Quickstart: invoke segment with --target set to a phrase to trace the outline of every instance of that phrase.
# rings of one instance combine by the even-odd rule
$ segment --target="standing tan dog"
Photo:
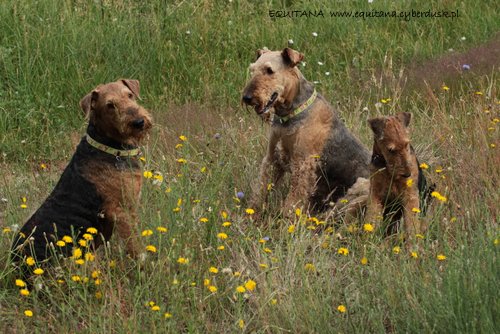
[[[408,126],[411,119],[411,114],[403,111],[395,116],[374,118],[368,121],[374,134],[374,141],[372,158],[370,168],[371,168],[370,191],[366,219],[370,223],[380,223],[383,219],[394,222],[403,216],[405,234],[412,240],[416,234],[423,233],[424,227],[418,217],[419,213],[424,210],[426,197],[431,190],[427,189],[426,180],[421,170],[415,153],[410,143]]]
[[[302,207],[316,211],[323,211],[329,207],[329,203],[342,196],[358,177],[369,177],[369,152],[347,129],[330,104],[317,92],[312,84],[306,80],[296,65],[304,59],[302,54],[289,48],[280,51],[258,50],[257,60],[250,65],[251,78],[244,90],[242,99],[245,104],[253,106],[258,115],[265,115],[273,108],[274,112],[267,151],[260,168],[259,184],[254,191],[252,203],[254,208],[261,210],[267,199],[268,185],[271,181],[276,185],[287,171],[291,172],[290,189],[284,203],[285,214],[295,207]]]
[[[98,86],[81,100],[80,105],[89,118],[87,133],[82,139],[69,163],[52,193],[22,228],[15,239],[12,248],[14,262],[22,262],[25,257],[32,256],[38,261],[43,261],[49,258],[55,250],[65,256],[78,257],[90,248],[81,247],[80,251],[74,252],[81,244],[80,240],[93,240],[93,248],[110,239],[114,227],[126,243],[127,252],[134,257],[139,254],[138,237],[134,232],[138,222],[137,213],[142,180],[141,170],[138,159],[140,151],[137,147],[152,126],[151,115],[136,102],[139,95],[139,81],[125,79]],[[77,238],[71,242],[71,235]]]

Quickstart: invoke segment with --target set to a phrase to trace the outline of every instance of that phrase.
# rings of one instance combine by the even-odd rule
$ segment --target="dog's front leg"
[[[379,224],[382,222],[383,218],[383,209],[382,198],[371,189],[370,188],[370,193],[368,201],[367,211],[365,221],[370,224]]]
[[[290,190],[285,200],[284,207],[284,216],[290,216],[295,208],[299,208],[301,207],[308,211],[309,198],[314,191],[317,179],[317,166],[318,162],[315,158],[309,157],[304,159],[298,159],[292,162],[291,171]]]
[[[418,194],[418,190],[416,189],[408,189],[408,191],[404,193],[403,197],[404,205],[404,220],[405,232],[407,236],[410,241],[410,245],[414,241],[416,234],[422,233],[421,223],[418,214],[420,211],[420,206]]]
[[[124,208],[119,205],[110,205],[108,210],[106,210],[106,215],[112,219],[116,230],[121,239],[125,242],[126,247],[126,251],[129,256],[134,259],[138,258],[140,251],[140,243],[135,230],[134,225],[138,227],[138,219],[134,209],[130,208]]]
[[[280,179],[282,175],[275,175],[280,169],[277,164],[275,151],[277,146],[278,140],[277,136],[271,135],[270,141],[268,147],[266,154],[261,163],[258,183],[254,186],[253,191],[251,202],[251,207],[259,211],[263,211],[267,202],[268,192],[268,185],[271,179],[276,180]]]

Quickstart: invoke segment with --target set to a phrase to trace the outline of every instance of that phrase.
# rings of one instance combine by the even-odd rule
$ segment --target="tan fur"
[[[293,119],[286,119],[286,124],[273,122],[269,137],[269,143],[266,154],[260,166],[259,182],[254,189],[251,205],[257,209],[263,209],[268,196],[268,184],[272,182],[276,185],[281,181],[285,172],[291,172],[290,185],[290,190],[284,202],[284,211],[287,215],[295,207],[302,207],[308,209],[311,205],[310,199],[316,190],[319,177],[318,172],[321,163],[325,164],[327,159],[343,159],[329,151],[330,156],[321,157],[329,140],[335,136],[336,131],[340,131],[338,136],[345,138],[346,129],[336,118],[334,110],[320,94],[307,109],[307,112]],[[265,117],[272,112],[278,117],[286,117],[309,99],[313,93],[314,87],[302,75],[296,65],[304,58],[302,54],[291,49],[287,48],[281,51],[258,50],[258,59],[249,66],[251,77],[244,90],[242,99],[245,104],[253,106],[258,115]],[[354,142],[358,143],[354,137],[349,137],[350,143]],[[363,151],[367,158],[368,153]],[[367,165],[365,161],[366,171],[367,176]]]
[[[374,141],[373,154],[381,156],[386,161],[386,166],[380,168],[372,165],[372,174],[370,182],[370,193],[366,221],[372,223],[377,223],[382,220],[385,201],[399,199],[403,206],[403,212],[405,233],[413,240],[416,234],[423,232],[423,226],[418,218],[418,214],[412,211],[413,208],[420,210],[418,183],[419,168],[415,154],[411,151],[408,128],[411,114],[407,113],[400,113],[395,116],[389,117],[374,118],[369,121],[375,136]],[[408,185],[410,179],[412,184]]]
[[[90,113],[90,119],[106,136],[119,142],[131,145],[138,145],[152,126],[152,118],[148,111],[138,104],[136,100],[139,96],[139,82],[135,80],[124,80],[97,86],[93,91],[83,98],[80,104],[85,112]],[[140,169],[125,168],[120,169],[100,164],[100,160],[94,160],[85,167],[83,172],[88,180],[96,186],[97,191],[103,199],[103,215],[114,223],[117,233],[126,243],[127,253],[132,257],[136,257],[139,253],[139,239],[135,230],[139,222],[137,212],[139,206],[142,181],[142,174]],[[145,122],[144,129],[140,131],[130,126],[131,121],[142,118]]]

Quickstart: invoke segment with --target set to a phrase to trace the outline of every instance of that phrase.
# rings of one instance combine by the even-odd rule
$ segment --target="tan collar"
[[[306,102],[305,102],[297,108],[291,113],[287,115],[282,117],[275,114],[274,116],[281,124],[285,123],[291,119],[292,118],[298,115],[307,109],[315,101],[317,97],[317,92],[315,88],[312,94]]]
[[[136,156],[140,154],[140,149],[136,148],[128,150],[121,150],[110,147],[98,142],[94,139],[88,134],[86,134],[86,140],[90,145],[99,150],[112,155],[119,157],[129,157]]]

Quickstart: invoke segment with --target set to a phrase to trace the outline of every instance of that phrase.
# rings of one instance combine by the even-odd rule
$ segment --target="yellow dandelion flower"
[[[418,259],[418,253],[416,251],[412,251],[410,254],[411,257],[416,259],[417,257]]]
[[[148,179],[152,178],[153,176],[153,172],[149,170],[145,170],[147,171],[144,171],[143,176]]]
[[[95,294],[95,298],[97,299],[101,299],[102,297],[102,292],[100,291],[96,291]]]
[[[226,221],[222,223],[223,228],[224,227],[228,227],[232,225],[232,223],[228,221]]]
[[[174,212],[178,212],[182,209],[179,207],[174,208],[172,211]]]
[[[26,317],[31,317],[33,316],[33,312],[30,310],[26,310],[25,309],[24,314]]]
[[[443,89],[441,90],[448,91],[449,89],[449,87],[445,85],[444,84],[441,88]]]
[[[205,166],[203,166],[200,170],[201,173],[206,173],[207,171],[207,167]]]
[[[437,258],[438,261],[442,261],[446,260],[447,257],[446,256],[442,254],[438,254],[436,258]]]
[[[304,267],[305,270],[308,271],[315,271],[316,269],[314,265],[315,264],[310,263],[306,263]]]
[[[338,254],[346,256],[349,254],[349,250],[346,248],[342,247],[338,249],[337,252]]]
[[[248,280],[244,283],[244,287],[249,291],[251,291],[255,290],[257,284],[256,283],[256,282],[250,279]]]
[[[156,305],[155,305],[151,307],[151,310],[154,311],[159,311],[160,310],[160,306]]]
[[[346,306],[341,304],[341,305],[338,306],[337,309],[340,313],[345,313],[347,310]]]
[[[290,234],[294,233],[295,229],[295,225],[290,225],[287,230],[289,234],[290,232]]]
[[[82,256],[82,250],[79,248],[74,248],[72,254],[72,258],[77,259],[81,258]]]
[[[208,285],[208,290],[213,293],[217,292],[217,290],[218,290],[216,286],[212,285],[210,285],[209,287]]]
[[[236,277],[240,277],[241,276],[241,272],[237,271],[235,272],[234,272],[233,276]]]
[[[349,202],[349,200],[344,198],[345,199],[341,199],[340,202],[340,203],[345,204]]]
[[[85,260],[83,259],[77,259],[76,258],[75,263],[79,265],[83,265],[85,262]]]
[[[78,275],[73,275],[71,278],[72,281],[77,282],[81,281],[81,277]]]
[[[23,204],[20,205],[20,208],[25,209],[27,208],[27,205],[23,203]]]
[[[183,264],[184,265],[189,263],[189,259],[183,257],[179,257],[177,261],[179,264]]]
[[[153,245],[147,245],[145,249],[147,249],[145,250],[152,253],[156,253],[157,252],[157,248]]]
[[[82,247],[86,247],[87,245],[87,241],[83,239],[79,239],[81,240],[78,240],[78,244]]]
[[[271,191],[273,188],[273,183],[268,183],[267,186],[267,191]]]
[[[179,149],[183,147],[183,144],[179,143],[177,145],[176,143],[175,149]]]
[[[2,231],[3,231],[3,234],[6,234],[12,232],[12,230],[8,227],[4,227]]]
[[[255,213],[254,209],[250,208],[248,208],[244,211],[249,215],[253,215]]]
[[[153,231],[151,229],[147,229],[143,231],[142,230],[141,235],[144,237],[153,235]]]
[[[227,219],[228,215],[229,214],[225,211],[221,211],[221,213],[220,213],[222,218],[225,219]]]
[[[447,198],[446,197],[441,195],[439,192],[435,191],[434,190],[431,194],[431,196],[442,202],[446,202],[447,200]]]
[[[97,229],[93,227],[88,227],[90,228],[87,228],[86,232],[90,233],[91,234],[97,234],[98,232],[98,230]]]
[[[425,236],[421,234],[416,234],[415,237],[419,239],[425,239]]]
[[[59,284],[63,284],[66,282],[62,279],[58,279],[57,282]]]
[[[44,272],[45,271],[41,268],[37,268],[33,270],[33,273],[36,275],[42,275]]]
[[[155,229],[159,232],[161,233],[165,233],[169,230],[167,228],[162,226],[159,226]]]
[[[85,260],[88,261],[94,261],[95,257],[92,253],[89,252],[85,254]]]
[[[277,299],[271,299],[270,303],[271,301],[271,305],[275,305],[279,302],[278,301]]]
[[[418,208],[414,208],[416,207],[412,208],[412,212],[416,213],[420,213],[422,211]]]
[[[216,248],[219,250],[224,250],[225,248],[225,246],[223,245],[221,245]]]
[[[263,250],[264,252],[269,254],[273,252],[272,251],[270,248],[265,247]]]
[[[96,270],[91,273],[91,277],[94,279],[97,279],[101,273],[99,270]]]
[[[408,179],[406,182],[406,186],[409,187],[411,187],[413,184],[413,179]]]
[[[399,246],[394,246],[392,250],[394,254],[399,254],[401,249],[400,248]]]
[[[166,312],[165,314],[164,312],[164,318],[167,319],[172,318],[173,315],[170,313]]]
[[[209,270],[210,274],[211,273],[217,274],[218,273],[218,269],[215,267],[210,267]]]
[[[207,223],[209,221],[208,218],[204,217],[202,217],[198,220],[203,223]]]
[[[146,158],[143,156],[142,155],[139,159],[140,161],[145,162],[146,162]]]
[[[41,163],[40,166],[41,169],[47,169],[47,165],[45,163]]]
[[[111,268],[115,268],[116,266],[116,261],[115,260],[111,260],[109,263],[109,267]]]
[[[89,241],[93,240],[93,236],[91,234],[87,233],[86,233],[82,236],[85,240]]]
[[[217,234],[217,238],[218,238],[222,240],[224,240],[228,238],[228,235],[226,233],[222,232]]]
[[[245,325],[245,323],[243,319],[239,319],[238,323],[238,327],[241,329],[243,329]]]
[[[363,227],[364,231],[369,233],[374,231],[374,226],[371,224],[367,223],[363,225]]]
[[[496,238],[495,240],[494,238],[494,245],[496,246],[500,244],[500,239]]]
[[[65,235],[67,236],[63,236],[62,238],[62,242],[63,241],[66,243],[72,243],[73,241],[72,237]]]
[[[178,158],[176,161],[179,163],[183,164],[187,163],[187,160],[183,158]]]
[[[180,135],[179,138],[181,141],[187,141],[187,137],[183,135]]]
[[[368,259],[366,257],[362,257],[360,261],[361,264],[363,265],[367,265],[368,263]]]
[[[33,266],[35,263],[35,262],[34,258],[30,256],[31,257],[27,257],[25,261],[27,262],[25,263],[29,266]]]
[[[211,281],[209,280],[211,279],[204,279],[203,284],[205,286],[209,286]]]
[[[58,240],[56,243],[57,246],[59,247],[63,247],[67,244],[62,240]]]
[[[236,292],[240,293],[244,293],[246,292],[246,288],[243,286],[237,286],[236,288]]]
[[[302,213],[300,208],[297,208],[295,211],[295,215],[298,217],[300,217]]]
[[[488,146],[490,146],[490,148],[495,148],[496,146],[496,144],[492,143]]]
[[[20,291],[19,291],[22,296],[28,296],[30,293],[28,289],[20,289]]]
[[[429,165],[425,163],[422,163],[418,166],[422,169],[428,169],[429,167]]]
[[[15,281],[15,285],[19,287],[21,287],[21,288],[26,286],[26,283],[21,279],[16,279]]]
[[[178,285],[179,283],[178,279],[174,278],[176,279],[173,279],[172,284],[173,285]]]
[[[476,91],[475,94],[476,95],[482,96],[484,94],[480,91]]]
[[[259,267],[262,269],[267,269],[268,267],[268,265],[263,263],[259,264]]]

